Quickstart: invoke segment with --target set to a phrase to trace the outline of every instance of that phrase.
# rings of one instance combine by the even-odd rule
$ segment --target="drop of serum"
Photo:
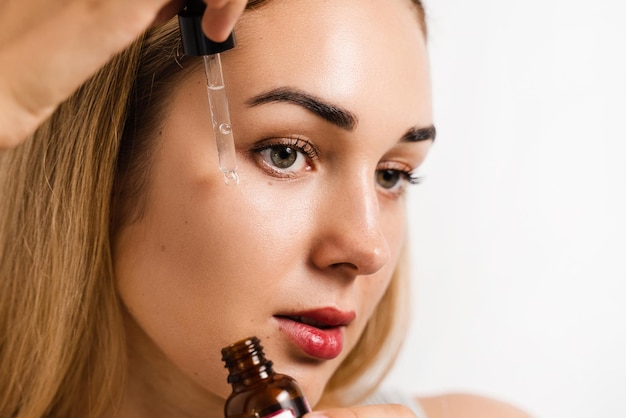
[[[225,184],[231,186],[240,184],[239,183],[239,177],[236,171],[234,170],[225,170],[227,171],[223,171],[224,179]]]
[[[219,125],[219,130],[222,134],[226,135],[231,133],[231,128],[229,124],[227,123],[223,123]]]

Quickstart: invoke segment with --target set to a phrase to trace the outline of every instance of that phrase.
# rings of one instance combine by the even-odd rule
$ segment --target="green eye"
[[[270,149],[269,156],[272,163],[276,168],[282,169],[286,169],[292,166],[296,161],[298,157],[298,151],[294,149],[289,147],[275,146]]]
[[[300,176],[309,171],[313,170],[313,163],[317,156],[317,151],[307,140],[298,138],[279,138],[281,137],[263,141],[259,146],[252,150],[252,154],[261,168],[271,175],[281,178],[294,178]]]
[[[386,189],[390,189],[396,186],[398,182],[402,180],[402,175],[401,171],[388,169],[389,170],[381,170],[377,171],[376,176],[376,182],[382,187]]]

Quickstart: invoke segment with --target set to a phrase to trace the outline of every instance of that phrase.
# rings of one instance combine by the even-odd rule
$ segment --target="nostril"
[[[345,268],[357,272],[360,270],[359,269],[355,264],[347,262],[342,262],[338,263],[335,263],[329,266],[330,268],[334,269],[338,269]]]
[[[376,234],[368,234],[367,239],[363,239],[363,234],[356,236],[352,234],[337,234],[326,236],[315,243],[311,248],[311,261],[318,268],[331,270],[340,273],[344,273],[352,277],[372,275],[383,267],[390,260],[390,251],[388,243],[383,235],[377,232]]]
[[[351,273],[359,275],[370,275],[375,273],[383,267],[388,262],[390,255],[387,245],[380,248],[376,248],[360,249],[353,247],[351,251],[344,255],[344,260],[327,265],[334,270],[344,270]]]
[[[328,207],[320,216],[319,228],[315,232],[315,237],[310,248],[311,262],[318,268],[343,273],[352,277],[372,275],[381,269],[390,260],[390,250],[388,238],[384,232],[384,223],[389,221],[380,215],[376,196],[369,199],[369,191],[358,187],[350,189],[346,188],[341,189],[343,195],[339,198],[332,201],[333,205]],[[346,189],[351,191],[345,194]]]

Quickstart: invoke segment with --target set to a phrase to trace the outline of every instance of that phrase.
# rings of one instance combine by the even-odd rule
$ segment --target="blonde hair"
[[[53,116],[21,147],[0,155],[0,328],[0,416],[17,418],[86,416],[97,417],[110,413],[119,400],[126,370],[126,352],[120,302],[116,292],[111,251],[111,237],[121,225],[132,222],[142,216],[142,191],[150,170],[150,154],[155,145],[148,133],[158,129],[163,100],[169,86],[189,74],[197,65],[196,60],[180,56],[177,24],[171,23],[152,29],[112,60],[57,109]],[[373,389],[395,357],[405,330],[407,273],[402,262],[356,347],[335,373],[328,385],[324,399],[340,404],[349,392],[354,400],[360,398]],[[383,365],[376,379],[366,373],[380,361]]]

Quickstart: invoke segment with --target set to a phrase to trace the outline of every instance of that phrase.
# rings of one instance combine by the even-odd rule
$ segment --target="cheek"
[[[380,278],[372,282],[371,287],[371,294],[368,298],[371,302],[368,308],[370,309],[369,314],[373,313],[375,308],[387,289],[392,278],[397,268],[406,243],[407,234],[406,209],[405,205],[403,201],[389,202],[382,201],[381,206],[381,223],[390,251],[390,257],[388,262],[380,271]]]
[[[379,198],[379,224],[389,246],[390,254],[389,260],[383,269],[387,273],[386,276],[390,276],[397,265],[402,252],[406,244],[407,234],[407,225],[406,196],[402,196],[395,199],[389,199],[385,197]],[[409,191],[405,190],[405,193]]]
[[[266,301],[283,293],[282,288],[290,285],[287,273],[303,262],[303,250],[297,231],[304,231],[307,217],[305,199],[290,195],[288,200],[283,198],[278,188],[269,186],[266,182],[244,182],[236,187],[225,186],[219,174],[213,179],[196,182],[164,170],[162,177],[158,176],[148,204],[149,208],[143,219],[119,232],[114,245],[115,270],[120,296],[133,318],[167,357],[189,376],[196,376],[203,386],[213,388],[218,392],[226,391],[220,349],[236,340],[250,335],[268,326],[263,322],[271,319],[272,313]]]

